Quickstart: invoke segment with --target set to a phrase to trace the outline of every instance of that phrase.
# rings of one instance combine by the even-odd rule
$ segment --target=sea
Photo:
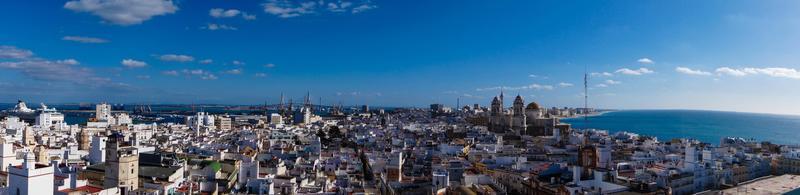
[[[623,110],[621,111],[612,111],[593,116],[589,116],[586,120],[582,117],[561,119],[562,122],[571,124],[573,128],[582,129],[592,129],[607,130],[611,133],[625,131],[642,135],[655,136],[661,141],[666,141],[675,138],[689,138],[716,145],[720,144],[721,137],[738,137],[760,141],[767,141],[778,144],[800,145],[800,116],[792,115],[785,115],[737,112],[690,110]]]

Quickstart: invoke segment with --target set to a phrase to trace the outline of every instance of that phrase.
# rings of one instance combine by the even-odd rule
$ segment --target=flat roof
[[[779,176],[771,177],[762,179],[745,184],[741,185],[731,188],[723,190],[724,195],[725,194],[746,193],[751,194],[781,194],[789,192],[796,189],[800,189],[800,175],[792,175],[787,174]]]

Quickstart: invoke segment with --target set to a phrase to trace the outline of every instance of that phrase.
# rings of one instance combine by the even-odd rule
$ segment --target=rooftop
[[[735,194],[739,193],[756,194],[783,194],[800,188],[800,176],[796,175],[791,175],[787,174],[785,175],[771,177],[759,180],[732,188],[727,189],[722,191],[725,194]]]

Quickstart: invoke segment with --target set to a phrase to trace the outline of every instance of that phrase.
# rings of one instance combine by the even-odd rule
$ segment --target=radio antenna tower
[[[588,76],[587,67],[585,64],[584,81],[584,126],[587,127],[588,127],[588,110],[589,112],[588,103]]]

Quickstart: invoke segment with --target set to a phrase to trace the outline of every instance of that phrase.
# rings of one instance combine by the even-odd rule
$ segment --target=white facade
[[[205,112],[199,112],[194,116],[187,116],[186,121],[186,125],[190,128],[196,131],[206,128],[215,128],[215,123],[214,116],[209,114]]]
[[[99,121],[108,121],[112,120],[113,116],[111,114],[111,105],[106,103],[96,104],[96,113],[95,118]]]
[[[0,170],[4,171],[8,171],[8,167],[18,165],[22,162],[20,160],[16,159],[16,154],[11,143],[3,143],[1,144],[0,145]]]
[[[35,164],[35,159],[33,153],[29,152],[25,156],[25,161],[21,167],[10,167],[8,172],[9,186],[8,190],[9,194],[54,194],[54,170],[52,166],[38,165]]]
[[[115,125],[129,125],[133,124],[133,122],[129,115],[126,113],[120,113],[116,115]]]
[[[105,147],[106,147],[105,143],[107,139],[106,137],[96,135],[92,137],[91,145],[91,149],[89,155],[89,159],[91,164],[96,164],[101,163],[105,161]]]
[[[56,130],[60,130],[64,129],[68,126],[67,125],[64,120],[64,115],[60,113],[47,111],[48,112],[43,112],[39,114],[39,115],[36,119],[36,125],[44,129],[54,128]]]
[[[270,116],[270,124],[283,124],[283,120],[281,115],[276,113],[272,113]]]

